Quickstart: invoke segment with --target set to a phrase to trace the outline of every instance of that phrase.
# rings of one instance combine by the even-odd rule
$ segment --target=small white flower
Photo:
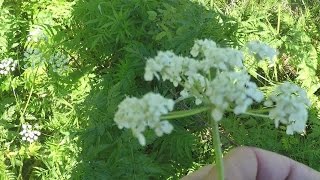
[[[225,111],[218,108],[214,108],[211,113],[212,118],[216,121],[218,121],[222,119],[224,112]]]
[[[38,139],[38,137],[39,137],[41,133],[39,131],[33,130],[32,125],[28,124],[22,124],[22,130],[19,134],[22,136],[22,140],[25,141],[27,141],[31,143]]]
[[[263,98],[263,94],[254,83],[250,81],[250,76],[244,70],[239,72],[222,72],[215,77],[209,84],[207,88],[205,93],[208,97],[213,105],[215,105],[215,109],[211,112],[214,120],[218,121],[222,119],[224,111],[231,107],[235,107],[233,110],[235,114],[240,114],[245,112],[248,108],[254,101],[261,102]]]
[[[27,48],[25,52],[24,53],[24,57],[23,61],[25,62],[24,68],[33,68],[33,69],[38,66],[42,65],[45,61],[46,60],[43,56],[40,50],[35,48]]]
[[[27,131],[24,129],[18,134],[23,135],[24,135]]]
[[[38,136],[42,135],[41,134],[41,132],[39,131],[34,131],[34,133]]]
[[[49,64],[50,68],[52,68],[53,71],[61,75],[69,70],[69,65],[68,67],[69,61],[67,57],[67,56],[60,52],[57,52],[57,53],[51,56],[49,60]]]
[[[30,132],[29,135],[30,138],[33,138],[34,137],[34,133],[32,132]]]
[[[278,54],[278,52],[273,48],[264,43],[257,41],[252,41],[248,43],[247,43],[246,47],[247,46],[251,55],[255,55],[259,60],[263,60],[266,59],[270,60],[271,63],[274,63],[273,60]]]
[[[264,106],[268,107],[272,107],[273,105],[273,101],[269,100],[267,100],[264,102]]]
[[[133,135],[137,138],[140,144],[140,145],[145,146],[146,144],[146,140],[143,134],[141,133],[135,133],[133,130]]]
[[[11,58],[5,58],[7,59],[3,59],[0,63],[0,75],[5,75],[9,74],[9,73],[14,71],[17,65],[17,61],[16,61]]]
[[[186,98],[190,96],[189,92],[185,89],[180,92],[181,97]]]
[[[188,93],[195,90],[201,94],[204,93],[205,90],[208,83],[208,81],[205,77],[198,73],[194,73],[187,77],[187,81],[184,82],[184,87],[186,88],[182,91],[182,95],[185,95],[185,97],[189,94],[195,94],[193,93]],[[203,96],[202,95],[198,96],[194,95],[195,99],[196,98],[195,102],[197,106],[198,105],[202,103]]]
[[[266,101],[265,101],[264,105],[272,108],[269,112],[269,117],[275,121],[275,126],[278,127],[280,123],[287,125],[287,129],[286,133],[291,135],[295,132],[302,133],[304,130],[308,117],[308,112],[307,108],[311,105],[306,92],[295,84],[289,82],[285,82],[277,87],[270,95]]]
[[[173,126],[167,121],[159,121],[155,127],[154,130],[156,134],[156,135],[160,137],[161,136],[165,133],[166,134],[170,134],[173,129]]]
[[[163,80],[168,80],[172,82],[176,87],[181,80],[181,73],[183,69],[182,68],[183,58],[175,55],[174,53],[170,51],[162,52],[160,51],[156,57],[152,59],[148,59],[146,64],[144,77],[146,81],[150,81],[153,80],[154,75],[158,80],[160,77],[158,73],[162,74],[161,75]]]
[[[211,48],[213,49],[208,49],[205,53],[205,58],[201,63],[201,69],[207,72],[212,68],[215,68],[219,70],[226,71],[234,71],[236,68],[241,69],[243,68],[243,61],[244,57],[241,51],[229,48]]]
[[[192,48],[190,52],[190,53],[193,57],[197,57],[200,54],[205,54],[211,50],[212,49],[217,47],[216,43],[213,41],[206,39],[202,40],[196,40],[193,47]]]
[[[25,137],[29,137],[30,131],[27,131],[24,135]]]
[[[203,60],[201,61],[199,66],[202,71],[207,72],[210,70],[208,69],[214,68],[222,70],[233,70],[236,68],[243,68],[243,61],[244,57],[242,53],[242,52],[239,51],[234,49],[228,48],[219,48],[214,41],[206,39],[204,40],[196,40],[194,45],[190,52],[193,57],[198,57],[196,56],[202,55]]]
[[[158,94],[152,93],[148,93],[140,99],[133,97],[130,98],[128,97],[121,102],[118,107],[118,111],[115,114],[114,120],[117,124],[120,129],[125,128],[131,129],[133,134],[139,141],[140,145],[145,145],[145,138],[142,133],[144,132],[147,127],[149,127],[155,131],[156,135],[161,136],[165,133],[166,134],[170,134],[173,128],[169,122],[165,121],[160,121],[160,116],[168,113],[168,112],[173,110],[174,105],[174,101],[170,99],[167,99]]]
[[[28,41],[39,42],[43,40],[47,41],[48,39],[48,37],[40,27],[36,27],[32,29],[29,32],[28,38],[27,39]]]

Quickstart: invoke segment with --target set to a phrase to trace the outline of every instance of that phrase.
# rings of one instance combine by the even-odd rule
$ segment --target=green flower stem
[[[32,84],[31,90],[30,90],[26,104],[21,115],[23,117],[25,114],[27,108],[29,104],[32,94],[34,89],[33,90],[33,86]]]
[[[224,180],[224,168],[222,156],[223,156],[221,148],[221,144],[219,131],[218,122],[217,122],[212,118],[211,117],[212,127],[212,131],[213,141],[215,153],[215,165],[217,169],[218,176],[218,180]]]
[[[25,106],[21,115],[21,116],[23,119],[26,112],[28,106],[30,102],[31,97],[33,93],[34,87],[35,82],[39,68],[39,66],[38,66],[35,72],[32,83],[30,93],[29,91],[29,95]],[[22,123],[24,123],[24,119],[23,122],[19,122]]]
[[[265,108],[267,109],[263,109],[251,110],[250,110],[246,112],[253,113],[265,113],[270,111],[270,108]]]
[[[175,103],[175,104],[187,99],[194,97],[192,96],[189,96],[185,97],[180,97],[174,101]]]
[[[258,76],[272,85],[277,85],[274,83],[270,80],[264,77],[258,73],[255,74]]]
[[[161,116],[160,120],[161,119],[165,120],[181,118],[194,115],[199,114],[199,113],[207,111],[211,109],[209,106],[204,106],[206,107],[203,107],[195,109],[190,110],[186,110],[171,112],[165,115]]]
[[[280,31],[281,16],[281,12],[282,8],[281,9],[281,4],[279,4],[278,7],[278,16],[277,21],[278,19],[277,26],[277,35],[279,35]]]
[[[258,110],[251,110],[247,112],[242,113],[242,114],[247,115],[258,117],[267,118],[269,118],[269,116],[264,114],[259,114],[262,113],[269,112],[269,109],[260,109]],[[228,110],[226,111],[233,112],[233,110],[229,108],[230,109],[226,109]]]
[[[20,112],[21,114],[21,107],[20,103],[18,99],[18,97],[15,90],[14,86],[12,84],[13,79],[10,74],[9,78],[10,76],[10,86],[12,89],[13,93],[16,103],[18,106]]]
[[[269,116],[267,115],[262,114],[258,114],[247,112],[246,112],[242,114],[254,116],[256,117],[269,118]]]

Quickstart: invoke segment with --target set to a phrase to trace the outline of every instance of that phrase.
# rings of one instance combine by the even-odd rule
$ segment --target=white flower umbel
[[[215,92],[210,92],[212,89],[212,83],[214,82],[208,83],[209,79],[217,77],[221,78],[223,76],[232,74],[233,73],[228,74],[227,72],[231,72],[235,73],[234,77],[225,77],[229,80],[222,83],[227,83],[233,81],[232,78],[236,81],[240,80],[236,78],[242,78],[244,73],[240,73],[241,77],[237,77],[239,74],[234,72],[237,70],[245,71],[243,64],[243,54],[237,50],[229,48],[221,48],[217,47],[216,43],[210,40],[204,39],[206,40],[197,40],[191,50],[191,55],[198,59],[189,58],[175,55],[173,52],[169,51],[163,52],[159,52],[155,58],[148,59],[145,68],[145,80],[150,81],[152,80],[154,76],[159,80],[161,75],[163,80],[169,80],[176,86],[180,83],[185,89],[180,93],[182,97],[187,97],[192,96],[196,98],[196,104],[198,105],[202,103],[203,99],[208,99],[205,94],[206,90],[210,95],[209,99],[214,97],[209,93],[214,93],[218,90],[212,90]],[[257,88],[255,84],[249,81],[249,76],[247,72],[245,77],[246,81],[245,86],[247,91],[252,91],[252,97],[253,97],[258,94],[260,98],[263,93],[256,93]],[[238,101],[234,111],[237,114],[243,113],[252,102],[248,99],[243,102]],[[216,113],[220,108],[219,112],[223,113],[226,108],[222,108],[220,103],[217,104]],[[215,88],[224,88],[223,86],[217,83]],[[227,86],[234,90],[233,84]],[[244,100],[244,97],[251,97],[250,93],[248,95],[241,98]],[[220,119],[216,116],[216,120]],[[216,99],[222,98],[220,96]]]
[[[27,41],[32,42],[39,42],[43,40],[46,41],[48,40],[48,37],[40,27],[35,27],[31,29],[30,30],[28,36]]]
[[[164,51],[166,52],[159,51],[156,57],[148,59],[146,63],[145,70],[144,79],[147,81],[152,81],[154,76],[158,79],[160,79],[159,73],[162,77],[162,80],[168,80],[174,84],[174,86],[178,86],[178,84],[182,81],[182,77],[187,74],[193,74],[197,72],[198,68],[198,64],[196,60],[175,55],[174,53],[170,51]]]
[[[206,53],[211,51],[213,48],[217,48],[217,46],[215,42],[211,40],[205,39],[203,40],[196,40],[193,47],[192,48],[190,52],[190,53],[193,57],[197,57],[198,55],[202,54],[206,55]]]
[[[305,91],[301,88],[294,84],[289,82],[285,82],[277,87],[270,95],[266,101],[265,101],[264,105],[271,108],[269,113],[269,117],[275,121],[275,126],[278,127],[280,123],[287,125],[286,133],[291,135],[295,132],[301,133],[304,131],[308,117],[308,112],[307,108],[310,106],[310,102]]]
[[[209,40],[197,40],[195,44],[190,53],[195,57],[202,55],[200,60],[195,59],[186,57],[179,56],[175,54],[171,51],[159,52],[156,57],[148,59],[146,63],[145,72],[144,77],[146,81],[152,81],[154,76],[158,79],[160,79],[159,73],[161,75],[163,80],[168,80],[172,82],[176,87],[183,79],[183,77],[194,76],[194,74],[201,72],[207,74],[213,68],[220,70],[227,71],[232,71],[235,69],[239,69],[243,68],[243,55],[240,51],[229,48],[217,48],[215,42]]]
[[[236,68],[243,68],[243,61],[244,57],[241,51],[229,48],[220,48],[216,46],[216,43],[210,40],[204,39],[206,40],[199,40],[195,41],[195,43],[190,52],[193,57],[197,57],[199,56],[204,59],[200,62],[201,71],[202,70],[208,73],[209,69],[214,68],[225,71],[233,70]]]
[[[128,97],[121,102],[118,107],[118,111],[115,114],[114,120],[120,129],[125,128],[131,129],[134,136],[138,139],[140,144],[144,146],[146,142],[144,135],[142,134],[145,130],[148,127],[154,130],[157,136],[161,136],[164,134],[169,134],[173,130],[173,126],[169,122],[165,120],[161,121],[160,120],[161,115],[164,115],[173,110],[174,105],[174,101],[170,99],[165,98],[159,94],[152,93],[148,93],[140,99],[133,97]]]
[[[273,64],[274,63],[273,60],[278,54],[278,53],[275,49],[264,43],[257,41],[252,41],[248,43],[247,43],[246,47],[247,46],[251,55],[255,55],[255,56],[258,60],[262,60],[267,59]]]
[[[263,94],[258,88],[255,83],[250,81],[250,77],[246,71],[234,72],[229,72],[225,71],[227,72],[222,72],[217,75],[209,84],[205,93],[209,98],[214,107],[212,114],[213,119],[217,121],[221,120],[225,111],[230,108],[233,108],[233,112],[236,114],[240,114],[246,112],[248,108],[254,101],[259,102],[263,101]]]
[[[191,95],[192,95],[196,98],[195,103],[197,105],[198,105],[202,103],[203,95],[202,95],[204,92],[206,88],[208,83],[208,79],[198,73],[195,73],[187,77],[186,81],[184,83],[184,90],[180,92],[180,95],[183,97],[187,97]],[[199,92],[199,94],[194,94],[193,91]]]
[[[11,58],[5,58],[7,59],[3,59],[0,63],[0,75],[5,75],[9,74],[9,73],[14,71],[17,65],[17,61],[16,61]]]
[[[69,61],[67,57],[67,56],[60,52],[59,52],[55,54],[50,57],[49,62],[50,68],[52,68],[52,70],[60,75],[61,75],[69,70],[69,65],[68,67]]]
[[[24,59],[23,59],[25,62],[24,68],[31,68],[33,69],[38,66],[42,65],[45,61],[45,60],[40,50],[36,48],[27,48],[25,52],[24,53]]]
[[[27,141],[31,143],[32,143],[38,139],[38,138],[41,134],[41,132],[37,130],[40,127],[37,125],[36,124],[33,128],[32,125],[28,124],[23,124],[22,127],[22,131],[20,133],[21,137],[22,135],[22,139],[23,141]]]

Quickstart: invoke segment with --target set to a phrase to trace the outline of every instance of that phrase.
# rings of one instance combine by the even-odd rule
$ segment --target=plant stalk
[[[247,112],[243,113],[243,114],[252,116],[265,118],[269,118],[269,116],[268,115],[260,114],[253,113]]]
[[[215,165],[217,169],[218,180],[224,180],[224,169],[223,160],[223,156],[221,148],[221,144],[219,131],[218,122],[217,122],[210,116],[211,117],[212,127],[212,134],[214,147],[215,153]]]
[[[160,117],[160,119],[165,120],[181,118],[190,116],[198,114],[205,111],[207,111],[211,108],[208,106],[203,106],[205,107],[201,107],[196,109],[187,110],[177,111],[171,112],[167,114]]]
[[[277,21],[278,19],[277,26],[277,35],[279,35],[280,31],[280,27],[281,19],[280,21],[281,15],[281,4],[279,4],[278,7],[278,17]]]

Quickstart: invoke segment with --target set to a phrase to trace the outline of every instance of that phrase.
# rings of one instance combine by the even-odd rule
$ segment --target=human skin
[[[305,165],[295,161],[287,157],[268,151],[257,148],[251,147],[240,147],[232,150],[224,159],[225,176],[225,180],[316,180],[320,179],[320,173],[316,171]],[[189,175],[181,179],[184,180],[209,180],[218,179],[216,169],[213,165],[207,165],[194,172]]]

